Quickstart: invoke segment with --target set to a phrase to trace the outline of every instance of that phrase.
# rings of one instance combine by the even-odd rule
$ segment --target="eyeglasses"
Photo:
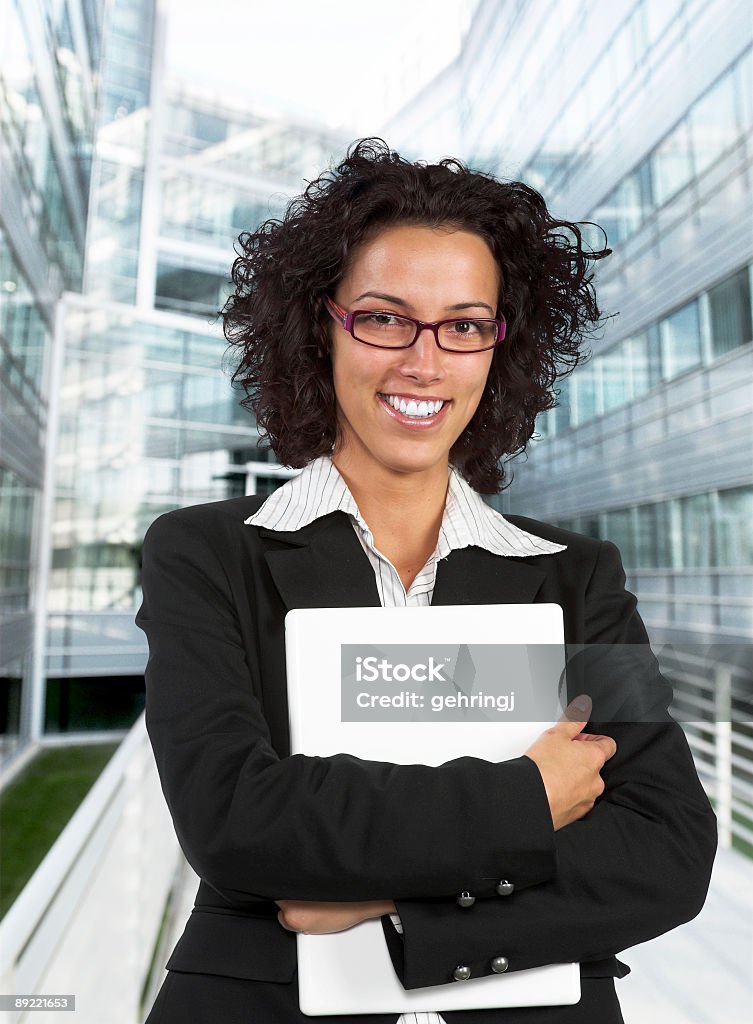
[[[386,349],[401,349],[411,347],[416,341],[421,331],[425,329],[432,331],[437,345],[441,350],[460,353],[472,353],[484,351],[494,348],[505,338],[506,322],[504,318],[456,318],[431,322],[424,322],[414,318],[385,311],[365,310],[360,309],[347,312],[326,295],[324,301],[329,313],[355,340],[374,347]]]

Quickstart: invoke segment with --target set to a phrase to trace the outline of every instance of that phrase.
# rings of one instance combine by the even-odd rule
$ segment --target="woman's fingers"
[[[561,720],[543,733],[526,752],[527,756],[537,764],[545,787],[555,830],[581,818],[590,810],[605,788],[600,772],[605,762],[616,753],[616,744],[612,737],[583,733],[591,708],[591,701],[586,695],[582,695],[569,704]]]
[[[345,930],[369,919],[376,918],[395,911],[394,901],[386,900],[378,900],[355,902],[333,902],[290,900],[275,900],[280,909],[277,916],[279,924],[285,929],[296,933],[315,934],[326,934]]]

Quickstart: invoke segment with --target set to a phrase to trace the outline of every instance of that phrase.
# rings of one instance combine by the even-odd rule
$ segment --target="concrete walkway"
[[[626,1024],[751,1024],[753,1020],[753,861],[733,851],[720,850],[717,856],[706,906],[695,920],[670,933],[620,953],[619,958],[632,968],[632,973],[616,984]],[[199,879],[186,863],[178,888],[164,947],[163,964],[180,936],[191,910]]]
[[[715,863],[710,890],[705,906],[697,918],[677,930],[625,951],[619,957],[631,966],[632,973],[616,984],[626,1024],[751,1024],[753,1020],[753,861],[733,851],[719,850]]]

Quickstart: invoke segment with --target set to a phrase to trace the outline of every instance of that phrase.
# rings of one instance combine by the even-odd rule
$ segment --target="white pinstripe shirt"
[[[439,560],[448,556],[451,551],[469,546],[478,546],[498,555],[516,557],[556,553],[565,549],[565,545],[555,544],[515,527],[483,501],[454,468],[450,469],[446,502],[436,548],[406,591],[395,567],[375,546],[373,536],[344,480],[329,457],[323,456],[308,464],[300,474],[290,480],[270,495],[259,510],[247,519],[244,523],[284,532],[298,530],[320,517],[339,509],[348,514],[357,536],[374,571],[380,601],[383,607],[427,606],[431,603]],[[446,1024],[436,1012],[411,1012],[402,1015],[397,1024]],[[391,915],[396,928],[402,930],[398,916]]]

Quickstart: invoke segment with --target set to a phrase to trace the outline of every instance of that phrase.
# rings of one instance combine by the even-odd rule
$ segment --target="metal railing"
[[[0,924],[0,992],[22,994],[47,993],[74,995],[77,1024],[137,1024],[141,1017],[140,996],[148,979],[151,958],[168,896],[181,855],[162,794],[142,713]],[[9,1011],[8,1024],[36,1024],[40,1013]]]
[[[656,651],[665,676],[672,682],[674,690],[673,715],[683,726],[700,775],[717,814],[720,847],[739,845],[749,853],[753,850],[753,678],[749,664],[750,648],[732,645],[705,648],[668,646]]]

